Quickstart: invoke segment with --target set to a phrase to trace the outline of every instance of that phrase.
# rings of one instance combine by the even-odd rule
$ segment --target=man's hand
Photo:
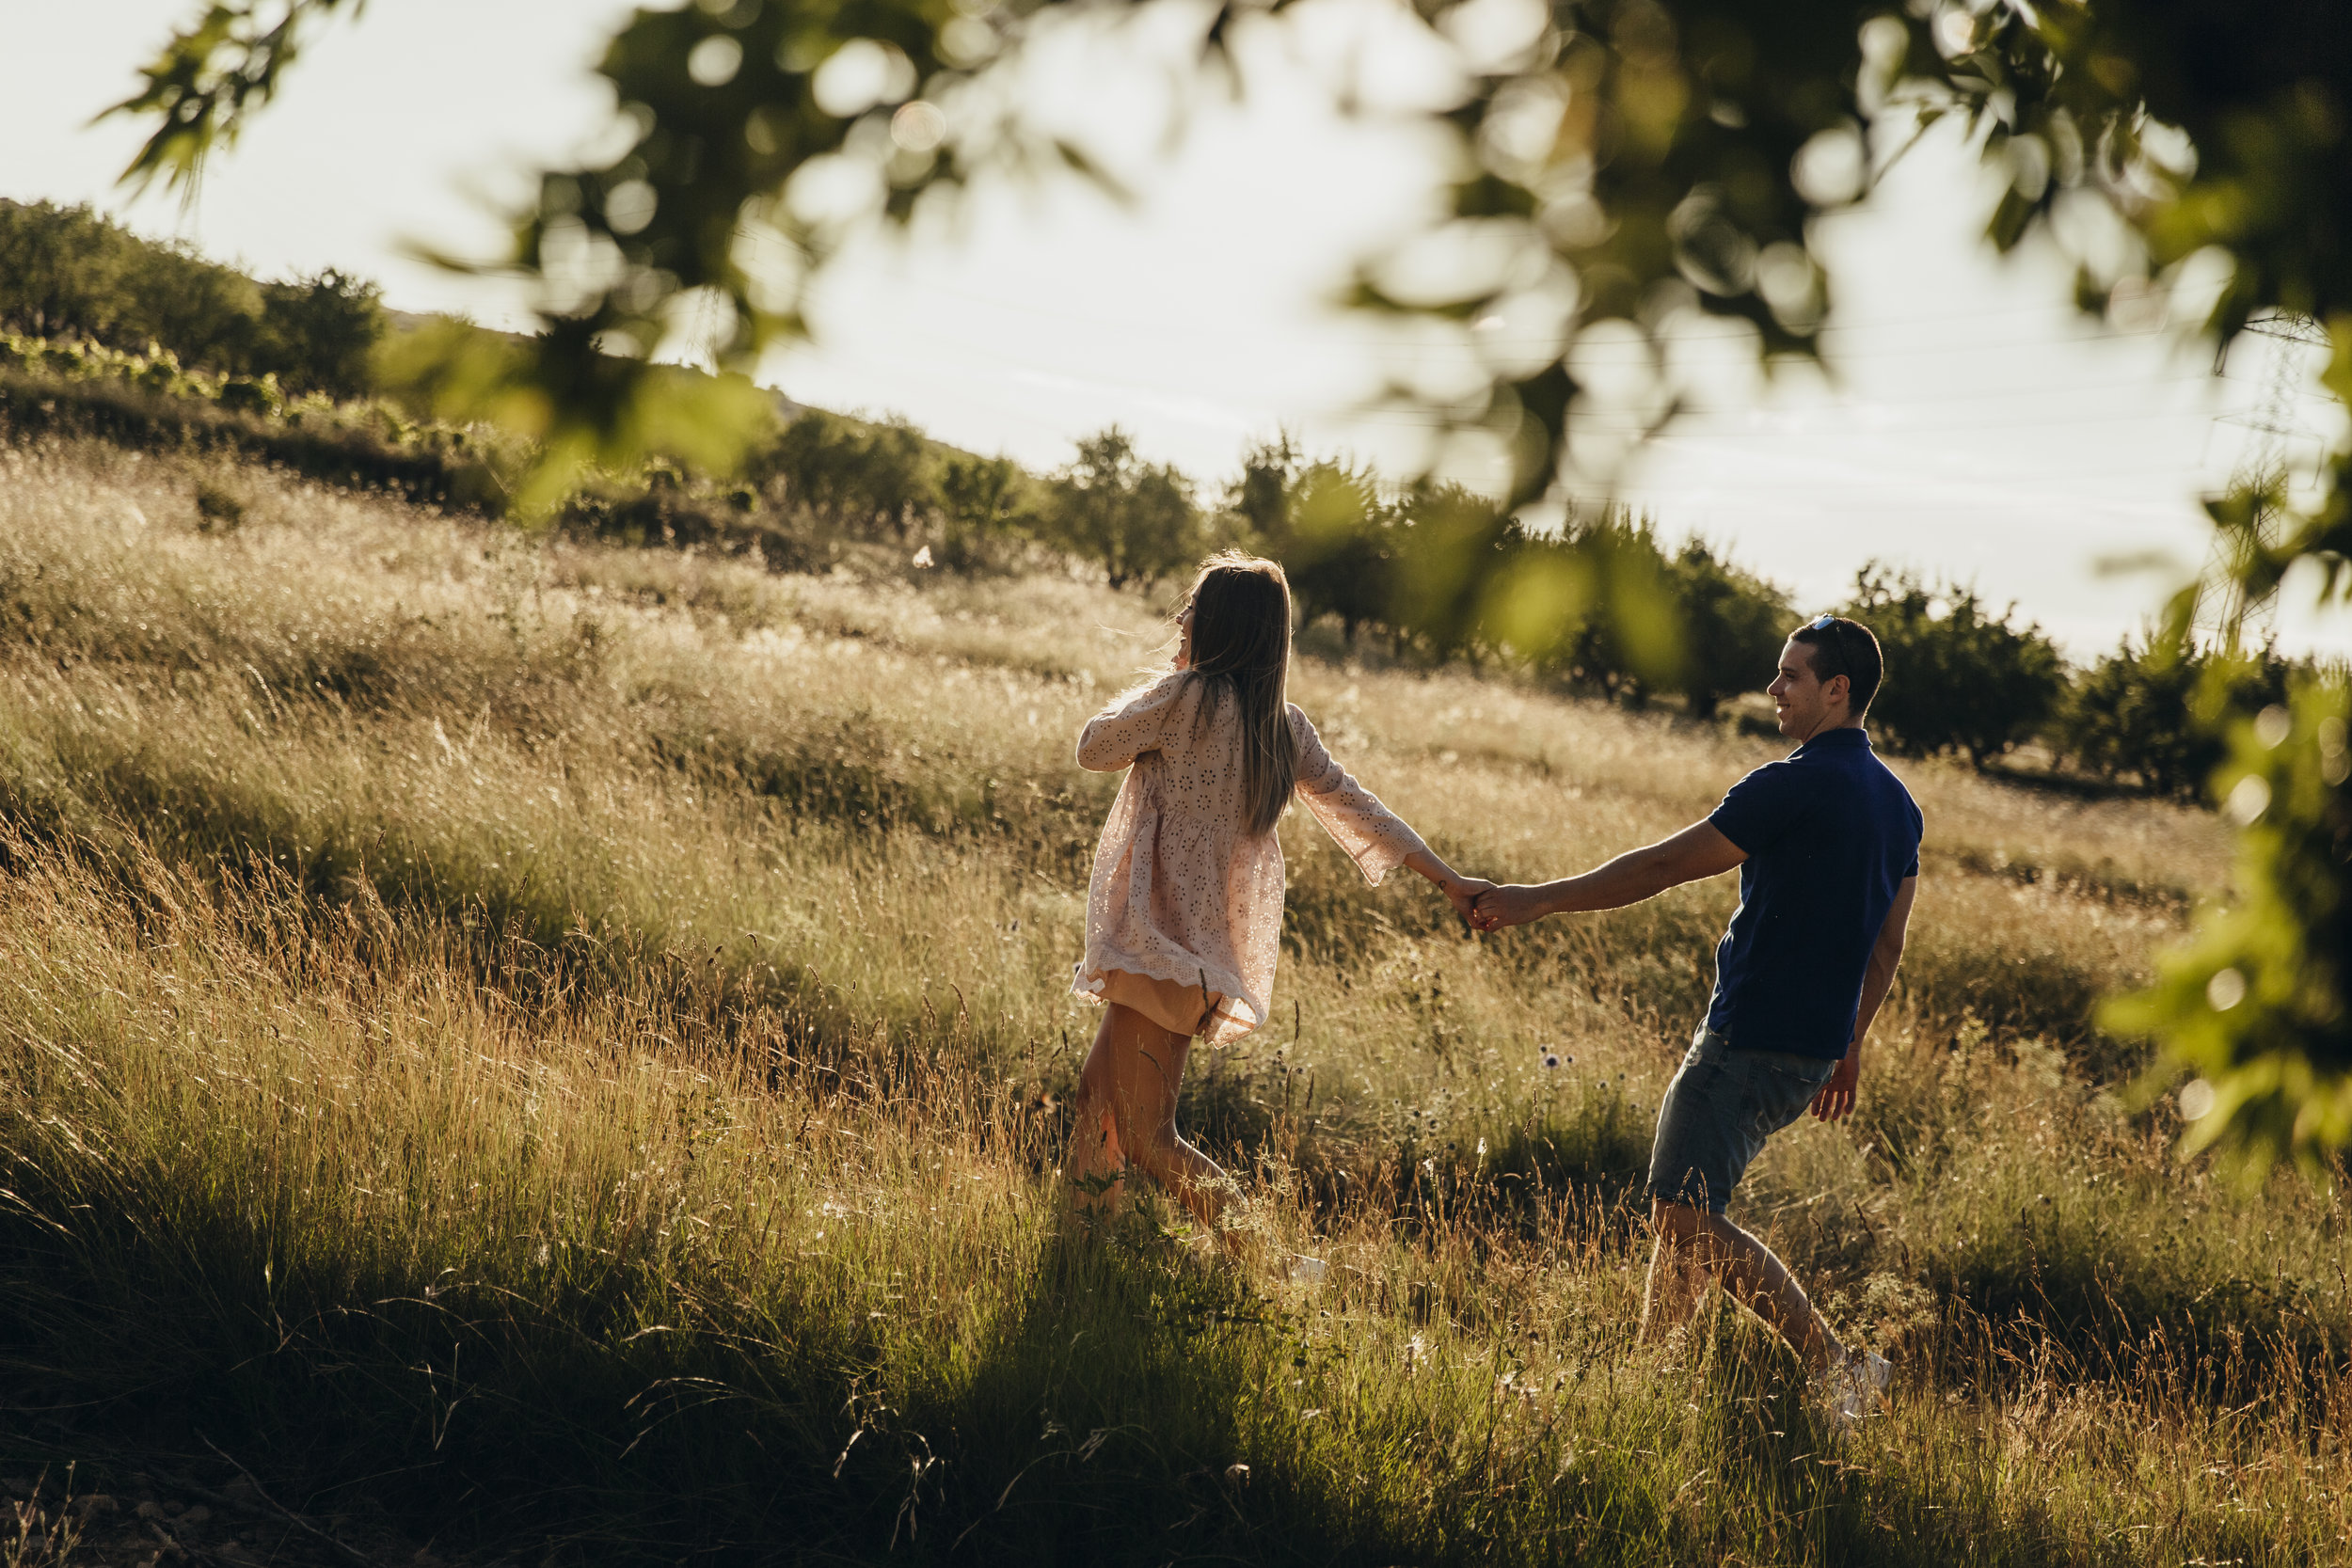
[[[1855,1045],[1850,1045],[1847,1054],[1839,1061],[1831,1077],[1811,1101],[1811,1114],[1823,1122],[1836,1122],[1851,1113],[1856,1100],[1859,1052]]]
[[[1438,888],[1462,920],[1475,927],[1477,899],[1496,885],[1483,879],[1457,876],[1438,881]]]
[[[1492,931],[1527,923],[1543,915],[1543,888],[1523,883],[1500,886],[1491,886],[1477,897],[1475,911],[1469,917],[1475,927],[1482,931]]]

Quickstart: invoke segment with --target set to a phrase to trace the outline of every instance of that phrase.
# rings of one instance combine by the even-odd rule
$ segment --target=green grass
[[[1847,1332],[1896,1354],[1904,1371],[1889,1414],[1836,1446],[1802,1402],[1791,1360],[1720,1301],[1672,1354],[1632,1348],[1643,1247],[1630,1208],[1657,1096],[1703,999],[1728,887],[1696,887],[1612,917],[1473,941],[1415,885],[1369,892],[1310,826],[1284,825],[1294,889],[1274,1024],[1195,1071],[1184,1114],[1250,1180],[1249,1225],[1333,1261],[1318,1291],[1198,1267],[1160,1202],[1096,1238],[1067,1233],[1055,1184],[1062,1102],[1093,1017],[1065,997],[1092,839],[1113,783],[1074,769],[1070,737],[1156,644],[1152,607],[1067,581],[780,577],[708,557],[538,543],[414,510],[183,461],[56,446],[0,451],[1,1050],[0,1370],[23,1404],[94,1411],[73,1433],[26,1423],[15,1449],[129,1465],[154,1433],[202,1430],[297,1497],[352,1495],[468,1556],[1169,1561],[2300,1562],[2352,1554],[2343,1199],[2291,1177],[2249,1193],[2169,1154],[2169,1109],[2129,1111],[2117,1085],[2137,1054],[2090,1026],[2087,1008],[2221,889],[2228,846],[2211,819],[2162,806],[2036,797],[1941,767],[1906,768],[1931,829],[1916,935],[1851,1124],[1776,1139],[1735,1211],[1797,1265]],[[1766,744],[1460,674],[1303,663],[1295,686],[1337,753],[1462,864],[1504,875],[1564,871],[1699,816]],[[234,532],[200,528],[199,480],[247,498]]]

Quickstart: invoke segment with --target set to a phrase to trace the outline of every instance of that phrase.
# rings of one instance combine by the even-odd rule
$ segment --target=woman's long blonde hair
[[[1297,778],[1297,741],[1288,720],[1287,677],[1291,648],[1291,597],[1285,574],[1279,563],[1228,548],[1203,562],[1186,601],[1191,619],[1191,673],[1209,684],[1204,717],[1230,689],[1238,704],[1243,741],[1245,818],[1248,831],[1256,835],[1272,831],[1290,800]]]

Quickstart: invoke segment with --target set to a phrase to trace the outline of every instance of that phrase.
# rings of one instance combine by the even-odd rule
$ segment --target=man
[[[1580,876],[1540,885],[1502,885],[1478,897],[1473,921],[1490,932],[1549,914],[1618,909],[1684,883],[1740,868],[1740,902],[1717,949],[1718,977],[1706,1019],[1661,1105],[1649,1176],[1655,1239],[1640,1336],[1652,1343],[1689,1320],[1708,1275],[1783,1335],[1806,1361],[1837,1416],[1856,1418],[1886,1386],[1891,1369],[1882,1356],[1849,1352],[1771,1249],[1724,1216],[1732,1190],[1767,1138],[1810,1109],[1824,1122],[1842,1119],[1855,1103],[1862,1041],[1886,995],[1899,964],[1916,886],[1922,816],[1907,791],[1874,754],[1862,723],[1883,668],[1878,640],[1860,623],[1825,614],[1789,636],[1771,688],[1781,735],[1800,743],[1790,756],[1747,774],[1706,820]]]

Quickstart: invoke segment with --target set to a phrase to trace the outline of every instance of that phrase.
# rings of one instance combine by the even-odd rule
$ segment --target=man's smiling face
[[[1781,651],[1776,676],[1767,689],[1774,702],[1779,732],[1783,736],[1803,742],[1823,730],[1847,721],[1847,694],[1851,682],[1842,674],[1824,684],[1814,673],[1814,649],[1791,638]]]

